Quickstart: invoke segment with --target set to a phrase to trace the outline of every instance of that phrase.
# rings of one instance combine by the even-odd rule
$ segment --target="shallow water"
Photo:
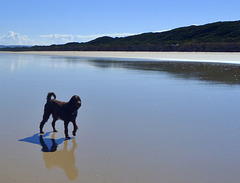
[[[239,111],[240,65],[233,65],[206,63],[162,62],[139,62],[135,60],[79,58],[58,56],[47,56],[8,54],[0,54],[0,124],[1,130],[0,137],[0,182],[47,182],[118,183],[126,182],[131,183],[157,183],[161,182],[180,183],[224,183],[228,182],[235,183],[240,182],[240,115]],[[44,129],[47,133],[43,136],[39,136],[38,129],[43,113],[43,107],[46,101],[46,96],[49,91],[55,91],[58,100],[68,101],[72,95],[76,94],[81,97],[82,103],[77,120],[79,130],[76,137],[64,142],[63,124],[60,120],[56,124],[59,133],[52,133],[50,118]]]

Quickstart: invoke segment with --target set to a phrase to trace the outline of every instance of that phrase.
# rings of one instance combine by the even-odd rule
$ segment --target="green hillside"
[[[68,43],[63,45],[41,46],[36,46],[28,48],[14,48],[15,51],[27,50],[44,51],[48,50],[65,51],[211,51],[240,52],[240,21],[230,21],[228,22],[219,22],[203,25],[197,26],[193,25],[191,26],[178,28],[173,30],[155,33],[145,33],[137,35],[120,38],[102,37],[96,39],[85,43]],[[10,48],[7,50],[11,50]]]

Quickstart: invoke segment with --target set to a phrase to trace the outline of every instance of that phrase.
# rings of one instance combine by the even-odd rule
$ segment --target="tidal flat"
[[[233,60],[218,61],[216,56],[213,62],[208,62],[206,58],[195,62],[176,59],[158,61],[146,58],[106,57],[79,57],[75,55],[44,55],[36,54],[0,53],[0,125],[1,129],[0,138],[0,182],[8,183],[17,182],[40,182],[123,183],[144,183],[148,182],[155,183],[163,182],[176,183],[240,183],[240,177],[240,115],[239,111],[240,105],[240,62],[235,55]],[[39,135],[39,124],[42,118],[44,106],[48,92],[54,92],[58,100],[67,101],[75,94],[81,96],[82,106],[79,110],[77,121],[79,128],[77,136],[65,142],[64,137],[63,121],[57,121],[56,126],[59,132],[53,133],[51,127],[51,117],[44,127],[45,135]],[[68,130],[72,131],[71,123]]]

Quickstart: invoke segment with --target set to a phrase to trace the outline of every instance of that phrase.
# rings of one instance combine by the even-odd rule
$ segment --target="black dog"
[[[64,121],[64,125],[65,131],[64,129],[66,139],[70,139],[69,135],[68,134],[68,126],[69,122],[72,122],[74,128],[72,133],[75,137],[78,127],[76,123],[77,112],[78,110],[81,106],[81,100],[79,96],[75,95],[68,101],[70,102],[64,102],[56,100],[56,96],[53,92],[49,92],[47,96],[47,101],[44,107],[44,111],[43,118],[40,124],[40,133],[44,133],[43,131],[43,127],[45,123],[46,123],[52,113],[53,120],[52,123],[53,131],[56,132],[58,131],[55,128],[55,122],[59,119],[63,120]],[[50,99],[53,95],[54,99]]]

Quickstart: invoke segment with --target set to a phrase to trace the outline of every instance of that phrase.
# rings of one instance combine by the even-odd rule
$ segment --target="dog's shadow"
[[[22,141],[30,143],[37,144],[41,146],[42,146],[42,151],[45,152],[55,152],[57,149],[58,145],[62,144],[63,143],[65,139],[64,138],[56,139],[55,138],[55,133],[52,134],[52,138],[45,138],[48,136],[53,132],[48,132],[42,135],[38,134],[40,133],[35,134],[32,136],[22,139],[18,140],[21,141]]]
[[[46,134],[41,135],[38,133],[33,135],[33,136],[18,140],[21,141],[40,145],[42,148],[44,162],[47,169],[51,169],[55,167],[60,168],[62,168],[65,172],[69,180],[76,180],[78,176],[78,170],[75,165],[75,151],[77,147],[76,141],[75,138],[71,138],[72,142],[72,146],[70,150],[68,150],[68,141],[70,140],[65,140],[65,138],[55,139],[55,133],[49,132],[45,133]],[[58,146],[63,143],[64,143],[64,145],[63,149],[57,150]],[[52,133],[52,137],[50,138],[45,138],[51,134]]]

